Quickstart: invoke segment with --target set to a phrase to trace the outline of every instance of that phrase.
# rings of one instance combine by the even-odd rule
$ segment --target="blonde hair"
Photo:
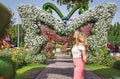
[[[76,43],[82,43],[86,48],[87,50],[88,46],[87,39],[84,33],[80,31],[80,33],[77,29],[74,34],[75,40],[76,38]]]

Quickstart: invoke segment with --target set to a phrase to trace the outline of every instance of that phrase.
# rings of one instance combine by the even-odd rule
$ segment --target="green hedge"
[[[93,51],[92,53],[88,55],[88,64],[95,64],[102,65],[106,66],[113,67],[114,64],[116,60],[117,59],[113,56],[111,56],[109,55],[106,47],[102,47],[101,49]],[[97,52],[97,53],[96,54],[96,52]]]
[[[0,76],[4,76],[5,79],[14,79],[14,77],[16,73],[15,66],[12,60],[8,58],[0,56]]]
[[[113,67],[120,70],[120,60],[118,60],[115,62]]]
[[[47,58],[45,54],[41,53],[39,54],[30,54],[26,55],[25,62],[28,64],[44,64],[46,62]]]
[[[10,23],[11,16],[12,16],[9,10],[6,6],[1,3],[0,4],[0,38],[4,35],[5,31],[5,27],[6,29]]]

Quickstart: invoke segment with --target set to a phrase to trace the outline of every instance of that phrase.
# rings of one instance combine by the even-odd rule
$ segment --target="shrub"
[[[12,54],[12,50],[11,49],[6,47],[7,48],[2,49],[0,55],[1,56],[7,57],[10,58]]]
[[[38,54],[28,54],[25,59],[25,62],[29,64],[34,64],[32,63],[36,64],[39,64],[44,63],[47,59],[46,55],[42,53]]]
[[[111,67],[113,66],[115,61],[116,61],[115,57],[108,55],[108,56],[101,54],[97,55],[90,55],[88,58],[88,64],[97,64]]]
[[[11,59],[4,57],[0,56],[0,78],[1,76],[4,77],[6,79],[14,79],[14,77],[16,73],[15,69],[15,65]]]
[[[10,48],[7,48],[3,49],[1,54],[0,55],[6,57],[11,58],[16,65],[16,68],[19,68],[25,65],[26,65],[25,60],[24,62],[25,58],[25,57],[28,51],[24,50],[26,49],[22,49]]]
[[[113,67],[120,70],[120,60],[119,60],[115,62]]]
[[[102,47],[99,51],[98,49],[99,52],[95,51],[93,51],[93,53],[88,56],[88,64],[97,64],[111,67],[113,66],[115,61],[116,61],[116,58],[112,56],[109,55],[107,50],[106,47]]]
[[[116,60],[116,58],[112,56],[108,55],[104,58],[104,59],[102,63],[102,65],[109,66],[109,67],[113,67],[114,64]]]
[[[16,66],[17,69],[22,67],[22,66],[26,65],[25,59],[27,52],[26,50],[22,49],[14,49],[13,48],[12,53],[11,59],[15,62]]]

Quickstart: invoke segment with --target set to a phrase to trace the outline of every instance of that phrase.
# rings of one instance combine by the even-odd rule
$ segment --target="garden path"
[[[56,58],[47,62],[48,66],[39,74],[34,78],[36,79],[73,79],[73,72],[74,68],[73,70],[73,64],[72,60],[68,55],[62,54],[56,54],[55,57]],[[89,70],[87,69],[85,69],[85,79],[103,79],[101,78]]]

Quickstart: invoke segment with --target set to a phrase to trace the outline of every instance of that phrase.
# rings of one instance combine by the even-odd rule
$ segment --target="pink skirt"
[[[73,58],[74,68],[74,79],[84,79],[84,69],[85,69],[83,60],[80,58]]]

